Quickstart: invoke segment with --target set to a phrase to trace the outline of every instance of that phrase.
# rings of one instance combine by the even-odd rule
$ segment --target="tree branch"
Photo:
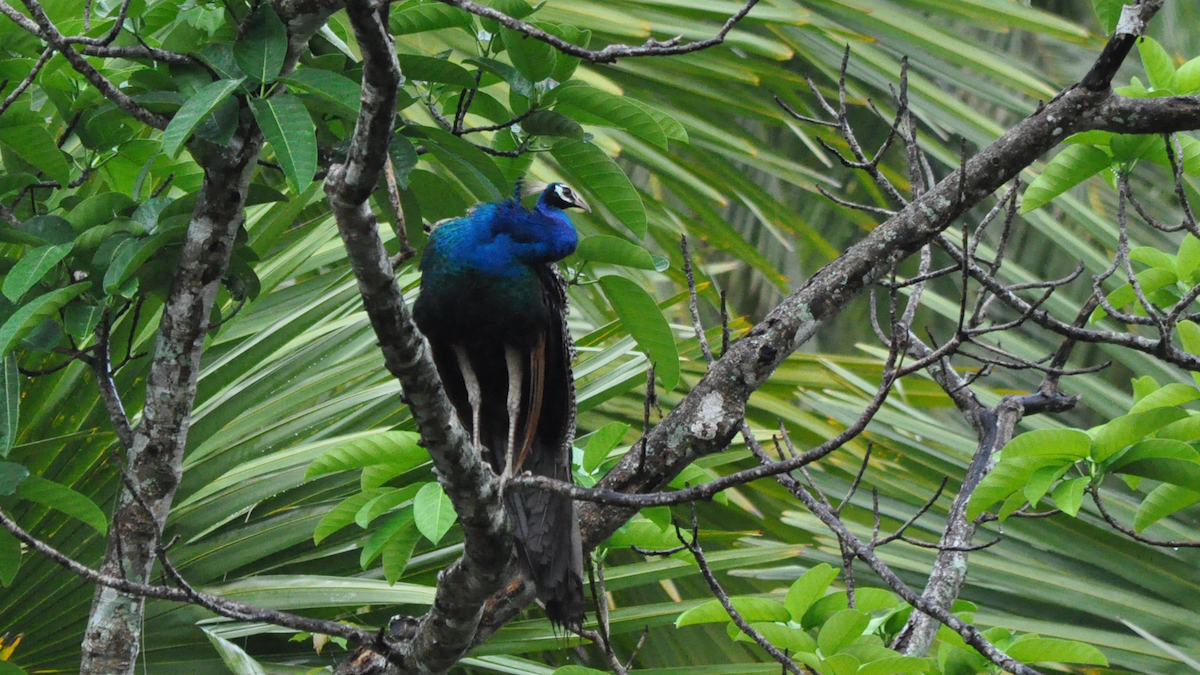
[[[414,325],[378,233],[378,224],[367,200],[379,181],[387,154],[379,150],[387,147],[393,133],[397,91],[400,73],[384,17],[366,0],[347,2],[347,12],[364,56],[362,106],[345,164],[331,166],[325,188],[367,312],[381,348],[386,367],[400,382],[440,481],[459,516],[465,539],[463,556],[440,574],[434,604],[417,626],[414,634],[387,657],[407,672],[441,673],[456,664],[473,642],[486,602],[510,579],[513,541],[495,477],[481,460],[446,396],[426,342]]]
[[[681,44],[682,36],[678,36],[665,41],[650,39],[640,46],[619,44],[609,45],[597,51],[581,47],[549,33],[531,24],[526,23],[493,8],[479,4],[471,0],[438,0],[445,4],[453,6],[475,15],[495,20],[505,27],[522,33],[529,37],[546,43],[563,53],[594,63],[612,63],[621,58],[676,55],[698,51],[721,44],[735,25],[746,16],[759,0],[747,0],[741,9],[729,18],[715,36],[707,39]]]

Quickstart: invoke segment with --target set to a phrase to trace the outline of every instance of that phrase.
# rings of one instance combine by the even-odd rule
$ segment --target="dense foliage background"
[[[887,127],[864,105],[869,99],[888,115],[902,57],[909,57],[909,97],[938,176],[957,165],[960,142],[984,145],[1083,73],[1103,44],[1103,30],[1090,3],[989,0],[764,0],[719,48],[688,55],[587,66],[438,2],[408,1],[391,7],[391,26],[406,82],[401,134],[391,149],[409,238],[420,248],[425,223],[507,195],[519,175],[570,181],[599,209],[573,218],[585,242],[564,265],[571,287],[571,326],[578,345],[580,481],[597,478],[641,432],[646,365],[656,361],[661,405],[668,409],[704,371],[686,312],[679,237],[690,237],[708,326],[717,325],[718,290],[726,292],[736,335],[876,222],[819,196],[818,184],[850,200],[884,205],[882,196],[818,144],[843,145],[830,129],[795,122],[772,99],[817,115],[804,76],[832,93],[844,45],[850,44],[850,105],[865,140],[882,143]],[[343,12],[318,34],[301,68],[282,81],[293,94],[254,108],[268,140],[216,328],[209,334],[182,485],[165,535],[180,537],[171,558],[192,583],[247,602],[378,625],[397,612],[419,614],[431,599],[435,572],[457,555],[460,538],[411,434],[411,419],[379,356],[315,170],[338,157],[357,107],[358,52]],[[24,369],[48,369],[64,358],[52,350],[86,337],[105,307],[124,310],[112,336],[120,354],[150,351],[173,252],[202,175],[178,137],[134,125],[55,55],[0,118],[0,199],[26,227],[1,229],[5,319],[83,270],[93,286],[49,297],[19,335],[0,333],[4,353],[19,336],[16,359]],[[1007,522],[1002,543],[973,555],[965,598],[979,624],[1086,642],[1101,649],[1116,672],[1190,673],[1200,652],[1195,552],[1148,549],[1107,528],[1085,505],[1079,516]],[[42,480],[0,501],[23,525],[77,559],[94,562],[103,555],[105,516],[115,495],[114,437],[88,368],[77,362],[49,375],[18,379],[10,356],[7,407],[2,451]],[[686,559],[636,556],[626,545],[670,546],[674,538],[662,509],[650,510],[611,540],[604,559],[614,631],[627,652],[649,626],[639,672],[725,675],[776,672],[752,646],[728,638],[719,622],[674,628],[676,617],[710,597]],[[863,438],[821,463],[813,476],[831,494],[842,494],[871,441],[875,456],[866,476],[890,525],[906,519],[949,475],[953,489],[977,443],[937,385],[916,375],[904,381]],[[749,419],[765,440],[781,421],[801,446],[826,440],[856,416],[878,383],[881,356],[863,300],[819,334],[751,399]],[[777,593],[815,564],[840,562],[830,534],[771,481],[760,481],[700,507],[706,545],[726,587],[739,594]],[[232,624],[194,607],[149,602],[143,654],[147,673],[310,672],[345,657],[344,647],[265,625]],[[36,555],[12,559],[13,541],[0,542],[0,634],[25,636],[4,658],[32,673],[75,669],[93,588]],[[237,47],[236,25],[252,8],[242,1],[146,0],[130,9],[134,29],[117,40],[195,54],[250,96],[267,91],[276,76],[247,64],[271,64],[279,19],[262,9]],[[1062,277],[1081,259],[1093,274],[1107,267],[1115,240],[1115,191],[1095,177],[1018,221],[1007,279]],[[666,0],[558,1],[537,6],[506,0],[492,4],[580,45],[711,35],[739,3]],[[1128,411],[1133,377],[1190,383],[1190,376],[1138,353],[1092,346],[1075,354],[1081,365],[1114,359],[1108,371],[1067,379],[1064,389],[1083,394],[1082,406],[1061,418],[1028,418],[1022,429],[1089,426]],[[219,104],[200,109],[211,78],[198,66],[94,59],[107,75],[153,111],[194,113],[190,130],[217,139],[230,128]],[[531,610],[462,662],[460,672],[545,673],[571,661],[602,668]],[[1200,52],[1200,6],[1172,1],[1151,29],[1176,64]],[[39,42],[5,19],[0,22],[0,95],[7,96],[40,56]],[[89,32],[76,1],[43,3],[64,33],[107,33],[119,2],[93,1]],[[917,322],[936,336],[956,314],[956,282],[946,278],[929,289]],[[517,126],[458,137],[445,131],[430,108],[453,121],[461,90],[481,83],[465,126],[495,125],[537,108]],[[896,542],[879,552],[911,585],[922,586],[933,552]],[[1140,196],[1154,213],[1173,213],[1167,175],[1147,162],[1134,176]],[[750,466],[749,452],[736,448],[700,461],[678,484]],[[128,411],[137,412],[147,360],[134,358],[115,377]],[[1054,348],[1054,338],[1027,332],[1004,337],[1004,348],[1035,359]],[[1152,526],[1165,538],[1199,538],[1193,508]],[[1002,373],[984,381],[993,397],[1036,384],[1036,374]],[[1109,497],[1110,510],[1129,523],[1142,497],[1132,490]],[[871,529],[870,492],[862,492],[845,515],[865,533]],[[943,498],[912,532],[934,541],[949,499]],[[1090,291],[1084,284],[1056,295],[1049,304],[1067,315]],[[1136,243],[1174,252],[1179,240],[1139,230]],[[907,183],[897,152],[884,165],[895,182]],[[517,159],[485,153],[466,140],[503,152],[529,145]],[[381,190],[376,210],[393,225],[398,219]],[[409,262],[400,281],[414,295],[419,275]],[[45,264],[19,257],[41,243]],[[1173,656],[1138,630],[1183,650]],[[1143,72],[1131,61],[1118,84]]]

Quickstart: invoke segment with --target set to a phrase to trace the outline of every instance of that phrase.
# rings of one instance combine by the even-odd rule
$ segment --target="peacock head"
[[[558,182],[546,184],[535,181],[528,181],[518,188],[522,196],[541,193],[538,200],[538,207],[548,207],[563,210],[570,208],[578,208],[591,213],[591,208],[583,198],[568,185]]]

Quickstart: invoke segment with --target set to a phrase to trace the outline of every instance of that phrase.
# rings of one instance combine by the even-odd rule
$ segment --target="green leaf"
[[[261,83],[268,83],[274,80],[281,72],[287,52],[288,43],[287,30],[268,2],[264,3],[250,19],[243,34],[233,45],[233,58],[244,74]]]
[[[575,26],[550,24],[542,23],[540,27],[552,34],[572,44],[587,48],[590,43],[592,32],[586,29],[581,29]],[[571,78],[581,61],[579,57],[573,57],[561,52],[556,52],[554,68],[550,76],[554,81],[565,83]]]
[[[180,149],[196,128],[218,105],[228,97],[244,82],[243,78],[232,80],[219,80],[204,87],[187,100],[171,120],[162,135],[163,153],[172,158],[177,157]]]
[[[394,35],[406,35],[448,28],[469,28],[471,24],[471,15],[455,7],[438,3],[426,3],[407,7],[392,13],[389,19],[390,32]]]
[[[70,178],[70,166],[63,152],[57,146],[54,138],[45,124],[20,124],[16,125],[2,124],[0,128],[0,141],[22,159],[32,165],[63,186],[68,185]]]
[[[65,258],[73,248],[73,244],[63,244],[39,247],[25,252],[4,278],[2,288],[3,295],[13,302],[18,303],[21,297],[34,286],[40,282],[51,269]]]
[[[314,124],[307,110],[299,99],[289,94],[279,94],[268,99],[251,99],[251,109],[263,132],[266,139],[271,145],[293,192],[302,193],[312,181],[317,168],[317,149]]]
[[[104,291],[111,295],[119,294],[125,282],[132,278],[141,266],[152,258],[165,246],[183,236],[187,227],[182,225],[163,229],[149,238],[141,239],[129,239],[121,243],[113,254],[112,260],[104,277]]]
[[[606,208],[639,239],[645,236],[647,228],[646,211],[638,192],[618,165],[598,147],[590,143],[572,139],[564,139],[557,142],[551,150],[553,156],[567,173],[577,179],[572,183],[588,195],[593,204],[598,203]]]
[[[1019,457],[1055,457],[1062,456],[1080,459],[1087,457],[1093,439],[1084,432],[1076,429],[1044,429],[1027,432],[1014,437],[1003,449],[1002,458],[1007,459]]]
[[[1124,3],[1124,0],[1092,0],[1093,6],[1102,27],[1107,34],[1112,34],[1117,26]]]
[[[311,463],[305,474],[306,479],[314,478],[325,474],[379,464],[400,465],[411,469],[429,460],[428,453],[418,445],[420,437],[418,433],[403,431],[386,431],[353,440],[329,450]]]
[[[314,544],[318,544],[332,534],[355,521],[357,515],[365,505],[382,495],[388,493],[391,489],[383,488],[374,488],[362,491],[345,499],[325,514],[316,526],[313,537]]]
[[[0,527],[0,586],[10,587],[19,569],[21,561],[21,542],[6,530]],[[0,669],[0,674],[4,673]]]
[[[923,675],[927,672],[928,664],[924,659],[914,657],[894,656],[862,664],[856,675]]]
[[[1051,495],[1056,507],[1074,518],[1081,506],[1084,493],[1090,481],[1086,476],[1065,481],[1057,486]]]
[[[355,522],[361,527],[366,529],[374,519],[403,503],[412,499],[424,484],[414,484],[397,489],[390,488],[384,493],[377,496],[362,506],[355,515]]]
[[[107,520],[102,510],[86,496],[68,487],[31,474],[20,484],[18,495],[21,499],[35,502],[81,520],[103,535],[107,532]]]
[[[1158,438],[1143,440],[1115,456],[1106,470],[1115,471],[1128,464],[1142,459],[1161,458],[1171,458],[1182,459],[1200,462],[1200,454],[1189,444],[1178,440]]]
[[[391,536],[384,545],[382,551],[382,565],[386,579],[389,584],[395,584],[406,568],[417,543],[420,539],[420,534],[416,527],[415,521],[411,517],[406,520],[400,530]]]
[[[18,369],[15,354],[7,354],[0,365],[0,458],[7,457],[17,438],[19,427],[20,382],[21,376]]]
[[[50,292],[40,296],[22,306],[0,326],[0,356],[6,356],[20,340],[28,335],[43,322],[56,317],[59,309],[72,299],[89,288],[91,283],[83,282]]]
[[[794,653],[812,653],[816,651],[817,647],[816,641],[801,628],[777,623],[757,622],[751,623],[751,627],[757,631],[773,645],[782,650],[786,649]],[[752,638],[739,630],[732,622],[730,625],[736,632],[733,640],[747,642],[753,642]]]
[[[408,80],[449,84],[458,87],[470,89],[475,87],[475,78],[470,72],[461,66],[440,58],[408,54],[398,54],[397,58],[400,66],[402,75]]]
[[[1135,515],[1133,526],[1136,531],[1140,532],[1159,520],[1187,507],[1200,503],[1200,491],[1188,489],[1177,485],[1163,484],[1153,489],[1142,502]]]
[[[589,439],[583,455],[582,466],[583,470],[590,473],[597,469],[612,450],[620,444],[625,434],[631,427],[627,424],[616,422],[611,422],[594,433]]]
[[[529,134],[536,136],[550,136],[580,139],[584,138],[584,132],[581,126],[573,119],[561,113],[547,110],[539,110],[528,116],[521,124],[521,128]]]
[[[651,253],[642,247],[625,239],[609,235],[591,235],[582,239],[578,244],[575,255],[582,260],[619,265],[639,269],[662,271],[659,267],[659,263]]]
[[[1190,354],[1200,354],[1200,326],[1189,320],[1182,320],[1177,325],[1177,334],[1179,335],[1183,348]],[[1193,381],[1200,387],[1200,373],[1192,372]],[[1188,239],[1196,239],[1188,234]]]
[[[449,498],[438,483],[434,482],[424,485],[414,498],[413,513],[417,527],[421,534],[436,545],[457,520],[457,515]]]
[[[837,653],[862,636],[870,622],[871,616],[858,610],[847,609],[838,612],[828,619],[820,628],[817,638],[817,643],[822,653],[828,657]]]
[[[1019,639],[1006,648],[1005,652],[1012,658],[1022,662],[1053,662],[1108,666],[1108,662],[1104,655],[1095,647],[1086,643],[1062,639],[1035,637],[1024,639]]]
[[[531,38],[523,33],[507,28],[501,27],[500,33],[503,43],[514,66],[530,81],[536,83],[546,79],[554,72],[557,50],[543,41]]]
[[[361,104],[361,85],[342,75],[330,71],[313,68],[302,68],[279,80],[293,88],[308,92],[339,109],[346,117],[357,118]]]
[[[1040,176],[1033,181],[1025,191],[1021,207],[1021,213],[1026,214],[1049,202],[1054,198],[1111,165],[1112,159],[1105,151],[1098,147],[1089,145],[1072,145],[1065,148],[1049,162]]]
[[[623,129],[665,151],[668,146],[668,137],[661,124],[645,108],[634,103],[630,99],[578,82],[567,82],[552,91],[555,108],[585,124],[603,125]]]
[[[1200,463],[1189,459],[1167,458],[1149,458],[1131,462],[1120,469],[1120,473],[1134,475],[1184,487],[1191,490],[1200,491]]]
[[[80,302],[73,302],[68,304],[64,313],[64,329],[74,338],[82,340],[89,336],[98,324],[104,313],[105,309],[104,305],[87,305]]]
[[[1155,434],[1155,437],[1178,440],[1191,443],[1189,442],[1200,440],[1200,414],[1188,414],[1190,415],[1177,421],[1160,428]]]
[[[1070,469],[1070,465],[1057,467],[1049,466],[1034,471],[1021,494],[1032,506],[1036,507],[1055,482]]]
[[[1174,78],[1171,85],[1171,90],[1178,95],[1191,95],[1200,91],[1200,57],[1195,57],[1185,63],[1176,70]]]
[[[1101,462],[1107,459],[1118,451],[1141,440],[1151,433],[1168,424],[1188,416],[1187,412],[1177,408],[1155,408],[1144,412],[1129,414],[1114,419],[1095,430],[1094,438],[1091,449],[1091,456],[1094,461]]]
[[[829,585],[837,577],[838,571],[826,563],[821,563],[807,571],[790,586],[785,599],[785,605],[789,612],[792,620],[799,623],[813,603],[825,595]]]
[[[1151,86],[1157,90],[1166,90],[1170,88],[1175,74],[1175,69],[1170,56],[1159,42],[1147,36],[1137,38],[1137,46],[1141,60]]]
[[[398,535],[405,529],[414,527],[414,519],[413,508],[407,507],[393,515],[379,528],[373,532],[360,553],[360,566],[365,570],[382,553],[385,546],[392,538]]]
[[[1149,246],[1139,246],[1130,251],[1130,259],[1150,266],[1166,269],[1178,275],[1176,262],[1174,257],[1166,253],[1155,247]]]
[[[650,361],[655,366],[655,373],[667,391],[673,390],[678,382],[680,373],[679,356],[674,335],[666,319],[654,298],[637,284],[627,278],[611,275],[600,278],[600,285],[624,328],[647,354]]]
[[[1139,400],[1130,410],[1130,414],[1138,413],[1153,409],[1175,407],[1195,400],[1200,399],[1200,391],[1196,386],[1179,383],[1170,383]]]
[[[14,494],[19,485],[30,475],[28,470],[24,466],[12,462],[0,461],[0,496]]]
[[[608,675],[607,672],[576,665],[567,665],[555,669],[551,675]]]
[[[202,629],[205,634],[218,653],[228,669],[235,675],[267,675],[267,671],[259,663],[236,644],[219,636],[207,629]]]
[[[995,468],[980,483],[972,495],[968,508],[968,517],[972,519],[996,502],[1007,498],[1013,493],[1023,489],[1036,471],[1045,467],[1060,467],[1073,465],[1075,460],[1069,457],[1059,456],[1049,457],[1028,457],[1006,458],[999,462]]]
[[[731,603],[747,622],[764,622],[787,621],[789,617],[787,609],[780,603],[774,600],[754,597],[731,597]],[[677,628],[689,625],[705,623],[720,623],[732,621],[719,600],[714,599],[683,612],[676,620],[675,624]]]
[[[1178,279],[1174,271],[1160,268],[1151,268],[1137,274],[1136,278],[1144,294],[1148,296],[1158,290],[1176,283]],[[1107,297],[1110,304],[1115,308],[1121,308],[1137,301],[1137,296],[1131,284],[1126,283],[1111,292]],[[1108,315],[1103,308],[1097,308],[1092,317],[1092,321],[1098,320]]]
[[[415,137],[428,139],[433,142],[426,145],[432,155],[456,177],[479,201],[496,201],[503,198],[509,190],[509,185],[503,173],[492,158],[483,153],[468,142],[440,129],[424,127],[416,129],[410,127],[406,133]]]

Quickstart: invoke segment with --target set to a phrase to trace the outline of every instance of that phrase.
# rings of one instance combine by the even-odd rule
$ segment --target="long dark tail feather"
[[[583,591],[581,542],[575,503],[568,497],[548,492],[522,493],[513,491],[506,495],[506,505],[512,518],[522,566],[534,583],[548,618],[556,625],[571,628],[580,628],[585,612]],[[536,474],[558,477],[554,467],[545,465],[550,457],[535,445],[524,468]]]

